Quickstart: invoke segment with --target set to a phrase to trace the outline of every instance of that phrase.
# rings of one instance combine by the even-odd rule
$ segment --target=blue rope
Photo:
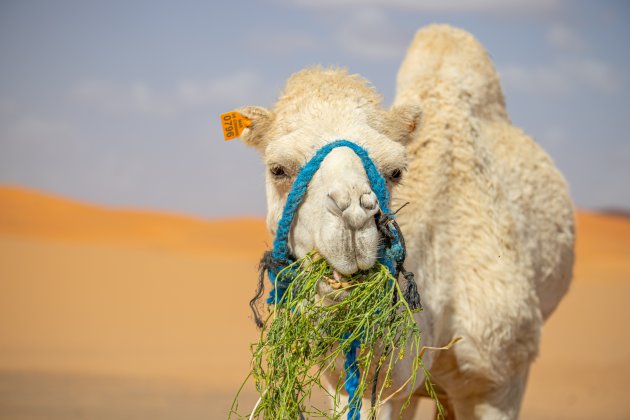
[[[360,379],[360,374],[358,364],[356,360],[357,358],[357,352],[360,345],[359,340],[354,339],[351,344],[350,347],[345,354],[346,359],[344,364],[344,368],[346,373],[346,379],[344,386],[349,396],[349,410],[347,416],[347,420],[360,420],[360,411],[362,404],[362,397],[356,395],[356,391],[359,385]]]
[[[389,206],[390,198],[385,179],[381,175],[376,166],[365,149],[355,143],[345,140],[337,140],[322,147],[315,154],[300,170],[290,191],[274,239],[272,257],[277,263],[275,267],[269,267],[268,273],[272,288],[267,303],[276,304],[280,302],[294,276],[290,273],[283,272],[282,280],[278,278],[279,271],[296,261],[289,251],[288,239],[295,214],[307,191],[308,185],[326,157],[334,149],[340,147],[349,147],[361,160],[369,180],[371,188],[378,200],[381,212],[386,216],[393,219]],[[345,352],[346,360],[344,366],[346,374],[345,388],[349,396],[349,410],[347,416],[348,420],[360,420],[361,396],[356,394],[360,379],[360,374],[357,360],[357,350],[361,342],[356,338]],[[378,261],[387,267],[393,276],[397,277],[397,268],[404,258],[405,252],[402,240],[397,229],[390,229],[390,234],[393,239],[389,247],[380,246]]]
[[[285,260],[288,256],[288,237],[293,219],[296,211],[300,204],[315,173],[319,168],[324,160],[331,151],[338,147],[347,147],[353,150],[361,159],[372,188],[379,201],[379,205],[384,213],[389,213],[389,193],[384,179],[381,175],[365,149],[355,143],[345,140],[337,140],[322,147],[315,154],[300,170],[289,194],[279,223],[274,242],[274,257]]]

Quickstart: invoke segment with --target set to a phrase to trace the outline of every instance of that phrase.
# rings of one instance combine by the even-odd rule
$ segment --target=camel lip
[[[357,274],[370,268],[377,262],[373,261],[370,267],[364,268],[360,267],[367,264],[362,264],[363,258],[359,261],[355,251],[354,260],[354,264],[342,264],[338,266],[340,264],[335,264],[335,258],[330,257],[328,256],[317,248],[314,249],[313,260],[315,261],[322,259],[326,260],[333,274],[332,280],[342,282],[344,278],[348,278],[356,276]]]
[[[344,274],[340,271],[331,263],[330,259],[326,258],[320,251],[316,249],[313,258],[316,261],[320,259],[324,259],[328,262],[331,272],[319,280],[318,285],[318,292],[320,296],[333,301],[339,301],[345,299],[356,285],[360,283],[363,280],[364,276],[360,275],[356,275],[363,270],[357,269],[353,272],[348,274]]]
[[[333,269],[333,278],[325,277],[326,281],[331,288],[335,290],[348,288],[352,286],[356,283],[355,279],[347,278],[340,274],[337,270]]]

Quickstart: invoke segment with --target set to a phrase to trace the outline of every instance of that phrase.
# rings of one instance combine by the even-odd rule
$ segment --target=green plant
[[[429,394],[436,400],[439,415],[444,413],[422,361],[423,350],[420,345],[421,333],[398,285],[386,267],[379,263],[368,270],[359,272],[339,283],[333,280],[333,271],[327,262],[311,253],[287,267],[277,275],[279,281],[291,273],[292,281],[280,301],[268,307],[259,341],[252,345],[253,360],[250,374],[260,395],[259,401],[249,418],[282,419],[299,419],[301,413],[308,418],[315,417],[337,419],[349,410],[347,406],[319,408],[310,405],[309,400],[314,389],[321,389],[337,401],[344,387],[345,375],[337,366],[351,346],[358,341],[357,359],[360,375],[356,396],[372,397],[372,415],[376,412],[386,395],[398,392],[407,385],[415,385],[418,370],[422,369],[426,378],[425,385]],[[410,376],[404,386],[392,391],[391,370],[396,363],[406,357],[413,358]],[[321,381],[325,372],[335,374],[326,376],[339,378],[328,387]],[[229,415],[241,416],[237,412],[238,394]],[[334,285],[337,289],[321,287],[326,283]]]

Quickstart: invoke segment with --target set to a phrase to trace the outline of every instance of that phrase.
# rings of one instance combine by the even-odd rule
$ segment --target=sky
[[[388,107],[394,99],[397,69],[416,30],[430,23],[448,23],[473,33],[489,51],[500,74],[511,120],[533,137],[550,154],[567,179],[577,208],[630,210],[630,24],[630,1],[533,0],[279,0],[226,2],[204,1],[22,1],[0,0],[0,184],[23,186],[109,206],[152,209],[211,218],[265,215],[264,170],[257,152],[236,141],[223,141],[218,114],[246,105],[272,106],[288,76],[309,65],[342,66],[367,78],[383,96]]]

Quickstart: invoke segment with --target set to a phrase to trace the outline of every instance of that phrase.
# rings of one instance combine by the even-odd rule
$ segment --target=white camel
[[[530,366],[538,353],[542,323],[552,313],[568,288],[572,274],[574,235],[573,211],[565,181],[548,156],[532,139],[510,123],[496,72],[485,50],[471,35],[461,30],[441,25],[419,30],[399,71],[396,102],[390,110],[382,109],[379,96],[364,79],[341,70],[310,68],[292,75],[272,112],[260,107],[246,107],[238,110],[253,121],[241,138],[261,152],[266,165],[267,225],[274,234],[291,184],[299,168],[325,143],[344,138],[365,147],[387,180],[393,196],[393,209],[410,202],[397,216],[407,244],[406,269],[415,272],[424,310],[416,316],[426,346],[441,346],[460,335],[463,339],[448,351],[425,354],[425,363],[448,400],[451,413],[462,419],[514,419],[518,416]],[[374,265],[380,236],[374,223],[375,199],[360,159],[346,147],[331,151],[314,177],[295,218],[290,235],[290,249],[298,258],[315,249],[343,276]],[[412,406],[403,412],[403,418],[411,418],[424,388],[419,380],[414,389],[408,388],[387,403],[379,418],[397,416],[406,397],[413,392]],[[391,389],[397,389],[409,377],[410,357],[396,365]]]

